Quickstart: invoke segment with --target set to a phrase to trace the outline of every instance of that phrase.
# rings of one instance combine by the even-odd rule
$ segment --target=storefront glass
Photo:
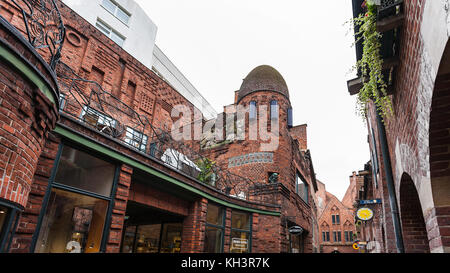
[[[251,232],[250,227],[251,227],[250,218],[250,214],[242,212],[237,211],[233,211],[231,219],[232,221],[231,232],[230,253],[249,253],[250,251]]]
[[[223,208],[212,204],[208,204],[205,237],[204,251],[207,253],[221,253],[223,250],[224,220],[224,215],[225,213]]]
[[[96,253],[100,251],[101,243],[108,205],[107,201],[75,193],[53,188],[42,224],[35,251],[37,253]]]
[[[110,203],[116,170],[116,165],[69,146],[63,145],[55,176],[50,185],[51,190],[39,230],[39,235],[35,243],[35,253],[96,253],[104,251],[104,231]]]
[[[165,224],[158,224],[134,226],[127,227],[122,242],[122,253],[179,253],[181,250],[181,241],[182,223],[167,223]]]
[[[55,180],[55,182],[61,184],[104,196],[109,197],[111,194],[112,186],[114,181],[115,167],[113,164],[92,156],[84,152],[72,148],[64,145]]]

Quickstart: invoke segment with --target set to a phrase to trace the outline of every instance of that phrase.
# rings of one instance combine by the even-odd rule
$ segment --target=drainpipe
[[[400,220],[399,212],[397,204],[397,200],[395,190],[391,164],[388,146],[386,135],[385,127],[379,112],[378,106],[376,111],[377,117],[377,121],[379,137],[380,141],[383,160],[385,168],[385,172],[390,204],[392,212],[392,216],[394,229],[396,240],[397,249],[399,253],[404,253],[404,247],[402,234]]]

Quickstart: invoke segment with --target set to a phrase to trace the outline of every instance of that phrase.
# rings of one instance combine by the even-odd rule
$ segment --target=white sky
[[[224,106],[234,103],[234,92],[240,88],[242,81],[253,68],[264,64],[271,65],[283,75],[289,87],[291,103],[294,109],[294,125],[308,123],[308,145],[312,155],[314,166],[318,179],[325,184],[328,191],[342,199],[349,184],[349,177],[353,171],[361,170],[370,157],[367,141],[367,130],[361,117],[356,115],[356,98],[350,96],[347,90],[346,82],[354,76],[350,71],[355,62],[355,50],[351,47],[353,37],[344,23],[352,17],[351,0],[332,0],[310,1],[288,0],[151,0],[136,0],[158,27],[158,31],[156,43],[171,60],[218,112],[222,111]]]

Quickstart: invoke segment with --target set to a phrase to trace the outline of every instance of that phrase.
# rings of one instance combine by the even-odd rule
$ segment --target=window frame
[[[124,142],[125,143],[131,147],[141,152],[146,153],[147,148],[148,144],[149,138],[144,132],[141,132],[131,127],[127,126],[125,131]],[[135,142],[136,141],[136,135],[142,138],[138,141],[140,142]],[[131,138],[128,137],[128,133],[132,134]],[[128,140],[136,143],[131,143],[127,142]],[[140,146],[138,147],[137,147],[133,144],[137,144]]]
[[[127,38],[109,25],[101,19],[99,18],[97,18],[96,22],[95,27],[101,32],[114,42],[121,47],[123,47]],[[119,42],[112,37],[112,33],[113,34],[121,39],[120,42]],[[108,33],[104,31],[105,28],[108,32]]]
[[[297,170],[296,172],[295,181],[295,191],[296,193],[305,203],[309,205],[309,186],[301,173]],[[304,192],[303,192],[305,196],[301,196],[299,193],[299,185],[298,180],[300,179],[304,188]]]
[[[0,253],[8,253],[11,245],[12,239],[15,234],[19,220],[21,212],[23,212],[25,208],[20,207],[13,203],[9,201],[4,199],[0,199],[0,205],[8,210],[5,219],[3,226],[0,226]]]
[[[253,253],[252,252],[252,234],[253,214],[248,212],[246,212],[239,210],[232,210],[231,213],[230,217],[231,221],[230,226],[230,236],[229,234],[230,242],[230,248],[229,250],[231,254],[232,239],[232,235],[233,231],[238,232],[247,233],[248,235],[248,250],[246,253]],[[241,229],[233,228],[233,212],[238,212],[243,213],[249,215],[249,230],[245,230]],[[241,254],[245,254],[245,253],[241,253]]]
[[[132,15],[131,12],[130,12],[114,1],[108,0],[102,0],[102,3],[101,1],[100,6],[104,8],[105,10],[111,14],[121,22],[127,26],[129,26]],[[128,16],[128,18],[127,22],[123,21],[121,17],[118,15],[118,11],[120,11],[124,14]],[[114,11],[111,10],[107,7],[104,4],[105,1],[107,1],[114,6]]]
[[[95,154],[95,152],[64,139],[62,139],[59,145],[57,155],[55,159],[49,180],[48,185],[36,226],[36,230],[33,235],[30,249],[32,253],[35,253],[37,243],[41,230],[44,218],[46,213],[53,188],[77,194],[79,194],[94,198],[103,200],[108,202],[105,218],[104,226],[102,232],[102,236],[100,248],[100,252],[105,252],[110,229],[112,212],[114,205],[115,197],[120,173],[121,163],[113,160],[102,155]],[[57,172],[60,162],[64,146],[72,147],[70,148],[81,151],[99,159],[106,161],[114,165],[115,167],[114,175],[111,190],[110,196],[108,197],[80,189],[58,183],[55,180]]]
[[[220,211],[221,209],[223,213],[222,218],[222,226],[217,225],[206,222],[208,221],[206,219],[205,224],[205,231],[204,240],[206,236],[206,227],[210,227],[222,230],[221,241],[221,246],[220,253],[224,253],[224,244],[225,238],[226,220],[226,216],[227,212],[226,208],[217,204],[213,203],[208,203],[208,206],[211,205],[219,208]],[[207,212],[208,214],[208,209]]]
[[[279,108],[280,108],[277,100],[271,100],[270,103],[270,120],[278,120],[279,118]],[[277,114],[276,115],[276,116],[273,115]]]

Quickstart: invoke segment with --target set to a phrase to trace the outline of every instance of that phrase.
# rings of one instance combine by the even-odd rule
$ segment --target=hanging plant
[[[373,101],[377,107],[384,122],[385,118],[392,116],[393,110],[391,99],[387,96],[387,85],[383,75],[383,60],[381,56],[381,39],[382,35],[377,30],[377,6],[366,1],[363,5],[367,8],[367,13],[360,15],[352,20],[354,26],[360,29],[355,33],[356,43],[362,40],[363,44],[363,56],[356,64],[355,69],[358,69],[361,73],[363,85],[358,95],[357,111],[365,119],[367,116],[367,106],[370,101]]]

